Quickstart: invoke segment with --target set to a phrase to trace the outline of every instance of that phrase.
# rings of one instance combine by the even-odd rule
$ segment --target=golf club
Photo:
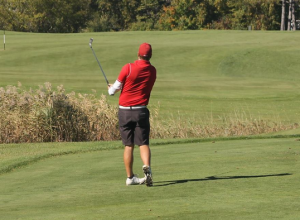
[[[105,74],[99,61],[92,47],[93,39],[94,38],[90,38],[90,40],[89,45],[96,59],[101,70],[106,81],[107,85],[109,85],[109,83]]]

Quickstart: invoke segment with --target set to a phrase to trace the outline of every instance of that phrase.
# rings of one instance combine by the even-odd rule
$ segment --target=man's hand
[[[116,80],[117,81],[113,84],[108,84],[108,92],[110,96],[111,94],[111,96],[115,94],[116,92],[120,91],[122,87],[122,83],[120,83],[120,82]]]
[[[108,84],[108,92],[111,97],[112,95],[113,97],[114,93],[110,93],[109,89],[110,91],[110,89],[113,85],[112,84]]]

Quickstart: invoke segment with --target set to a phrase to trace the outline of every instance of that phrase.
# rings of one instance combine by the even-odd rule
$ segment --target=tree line
[[[244,30],[250,27],[254,30],[296,30],[297,18],[300,14],[299,4],[299,0],[81,0],[79,1],[73,0],[0,0],[0,29],[18,31],[48,33],[73,33],[89,31],[94,31],[98,32],[103,31],[138,30],[142,31],[151,30],[198,30],[203,29]]]
[[[296,19],[296,9],[299,8],[299,2],[295,0],[283,0],[282,3],[282,9],[281,22],[281,26],[280,30],[282,30],[282,31],[286,29],[286,4],[288,4],[288,11],[287,30],[296,30],[298,24],[299,25],[300,20],[297,24]],[[300,28],[299,26],[298,30]]]

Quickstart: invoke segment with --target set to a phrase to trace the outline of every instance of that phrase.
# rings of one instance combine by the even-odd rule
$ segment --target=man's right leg
[[[152,174],[151,167],[151,151],[149,145],[141,145],[140,148],[140,154],[144,165],[143,166],[143,171],[145,175],[146,180],[145,181],[147,186],[152,186],[153,184]]]
[[[145,175],[146,181],[146,185],[148,186],[152,186],[153,184],[152,174],[151,167],[151,151],[149,145],[150,125],[149,116],[150,118],[150,114],[149,109],[145,108],[140,111],[139,115],[137,115],[137,126],[135,130],[135,143],[139,145],[140,147],[140,155],[144,165],[143,166],[143,171]]]
[[[140,155],[144,165],[151,166],[151,151],[149,145],[141,145],[140,148]]]
[[[133,154],[134,150],[134,145],[128,145],[130,146],[125,146],[124,153],[124,163],[127,175],[126,184],[127,185],[131,185],[144,184],[146,180],[146,178],[138,178],[135,174],[134,176],[133,169],[133,164],[134,158]]]

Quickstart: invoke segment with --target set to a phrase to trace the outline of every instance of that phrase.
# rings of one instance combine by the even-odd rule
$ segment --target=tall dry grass
[[[0,143],[44,142],[57,142],[64,141],[68,142],[83,141],[119,140],[120,138],[118,126],[117,107],[109,105],[104,94],[99,99],[95,93],[91,94],[77,94],[74,92],[67,94],[62,86],[53,89],[50,83],[46,83],[35,90],[30,89],[28,90],[23,89],[21,83],[17,86],[0,87]],[[244,113],[238,113],[236,112],[232,115],[215,118],[211,116],[201,120],[198,118],[183,118],[180,114],[166,118],[160,118],[159,109],[159,104],[151,109],[151,138],[168,138],[221,137],[251,135],[261,134],[296,128],[300,125],[296,124],[288,125],[278,122],[271,122],[260,119],[258,120],[248,116]]]
[[[87,141],[114,140],[119,138],[119,134],[117,124],[117,110],[109,105],[106,100],[106,96],[102,95],[99,100],[95,94],[75,94],[75,92],[66,94],[63,86],[58,86],[54,91],[50,83],[46,83],[35,90],[29,89],[29,91],[23,90],[20,83],[17,87],[13,86],[8,86],[5,88],[0,88],[0,143],[40,142],[77,141]]]
[[[152,124],[151,137],[154,138],[202,138],[223,137],[242,136],[264,134],[287,130],[295,129],[299,127],[299,123],[285,124],[278,120],[277,122],[269,121],[261,119],[257,119],[250,114],[243,111],[241,112],[236,111],[230,115],[216,116],[208,115],[200,117],[192,117],[188,118],[184,117],[179,113],[176,115],[172,115],[168,118],[159,118],[159,108],[152,110],[151,126]]]

